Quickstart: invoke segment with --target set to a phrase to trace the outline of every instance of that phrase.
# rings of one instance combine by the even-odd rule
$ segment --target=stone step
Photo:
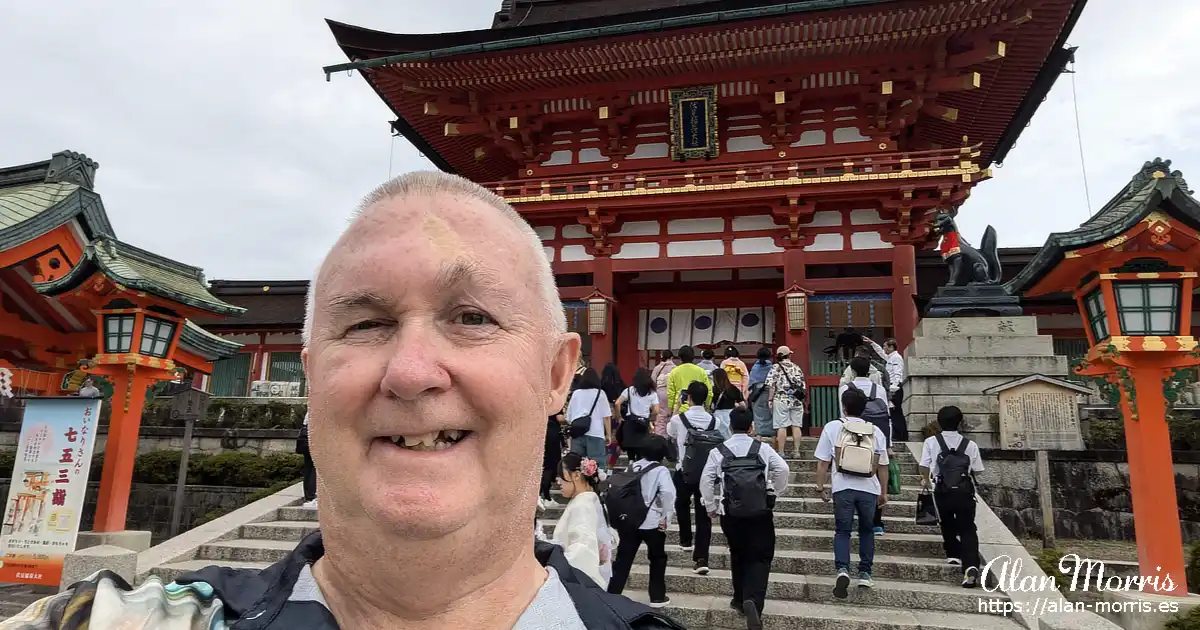
[[[907,610],[936,610],[965,613],[978,613],[979,591],[962,588],[959,584],[896,581],[876,578],[876,587],[867,589],[852,587],[845,603],[851,605],[886,606]],[[833,595],[835,575],[803,575],[772,573],[768,584],[767,597],[774,600],[832,603],[840,603]],[[696,575],[688,568],[668,567],[666,571],[667,592],[700,595],[712,595],[731,599],[733,592],[730,571],[713,569],[708,575]],[[625,591],[645,591],[649,585],[649,566],[634,566],[629,577]],[[997,594],[996,600],[1004,600],[1008,598]]]
[[[873,563],[873,574],[874,578],[916,582],[960,584],[963,573],[959,567],[947,564],[942,557],[907,557],[876,553]],[[772,573],[816,576],[831,575],[836,571],[831,543],[826,549],[815,551],[776,549],[772,565]],[[692,569],[692,551],[684,552],[676,545],[667,545],[668,566]],[[730,570],[728,549],[721,545],[712,545],[709,554],[709,565],[711,569]],[[649,566],[643,545],[635,559],[635,566]],[[853,563],[857,564],[857,544],[852,544],[851,557]]]
[[[266,562],[247,562],[229,561],[215,562],[211,560],[201,559],[166,564],[154,567],[150,570],[149,574],[160,578],[164,583],[168,583],[183,575],[215,564],[219,566],[241,569],[250,569],[259,570],[267,568],[272,563]]]
[[[944,555],[943,543],[940,534],[901,534],[897,533],[875,538],[875,552],[897,555],[940,558]],[[834,532],[830,530],[812,530],[776,528],[776,550],[811,550],[815,551],[832,550],[833,546]],[[726,545],[725,537],[718,524],[714,523],[711,543],[717,545]],[[678,544],[680,539],[678,525],[673,524],[667,531],[667,544]],[[857,533],[853,532],[851,543],[852,549],[857,550]]]
[[[790,471],[793,473],[800,472],[812,472],[817,470],[817,461],[814,459],[805,460],[787,459]],[[911,475],[919,475],[919,464],[914,460],[912,461],[900,461],[900,469],[902,474]]]
[[[815,469],[811,471],[798,471],[792,470],[790,474],[789,483],[798,484],[815,484],[816,478],[816,473]],[[921,478],[919,474],[911,473],[901,473],[901,486],[911,486],[915,487],[919,486]]]
[[[770,599],[766,602],[764,613],[764,625],[771,630],[981,630],[1021,630],[1025,627],[1012,619],[993,615],[925,610],[908,610],[891,607],[879,607],[860,604],[838,604],[786,601]],[[670,594],[671,604],[661,610],[691,630],[714,630],[720,628],[745,628],[745,619],[731,608],[729,596]],[[627,589],[625,594],[635,601],[648,602],[647,594]]]
[[[300,506],[294,506],[290,507],[285,507],[278,510],[277,519],[281,521],[309,521],[316,522],[317,518],[317,508]]]
[[[802,529],[833,531],[835,523],[833,514],[816,514],[775,512],[774,521],[777,528]],[[890,516],[888,511],[885,507],[884,526],[887,533],[900,533],[940,535],[940,529],[936,526],[918,525],[913,517]],[[556,522],[563,512],[563,507],[557,506],[541,515],[548,534],[552,527],[552,523]]]
[[[293,521],[279,521],[255,523],[242,526],[241,535],[242,539],[280,541],[291,541],[294,547],[304,537],[318,530],[319,526],[315,520]]]
[[[287,557],[294,549],[298,543],[299,538],[292,540],[236,539],[213,542],[201,546],[197,553],[197,559],[205,562],[210,565],[214,564],[224,566],[230,563],[258,563],[273,564]]]
[[[800,451],[798,455],[792,450],[788,450],[783,453],[784,458],[790,465],[794,462],[801,461],[816,461],[815,452],[815,448],[805,448]],[[893,450],[891,457],[902,463],[916,463],[918,459],[904,448],[895,447]],[[628,465],[628,458],[624,455],[617,457],[617,465],[622,467]]]
[[[775,510],[776,515],[783,513],[820,514],[827,515],[833,514],[833,502],[825,502],[818,498],[805,498],[785,496],[777,499]],[[884,509],[885,515],[910,519],[915,519],[916,513],[916,501],[901,501],[897,500],[888,502]],[[564,499],[561,503],[552,502],[546,513],[547,518],[554,514],[560,513],[565,508],[566,502]],[[563,498],[558,495],[552,495],[559,499]]]
[[[810,498],[821,499],[815,483],[790,483],[784,497],[803,498]],[[919,493],[919,488],[915,486],[910,486],[906,487],[902,486],[900,495],[888,495],[889,500],[915,502]],[[552,499],[564,501],[558,488],[553,488],[551,492]]]

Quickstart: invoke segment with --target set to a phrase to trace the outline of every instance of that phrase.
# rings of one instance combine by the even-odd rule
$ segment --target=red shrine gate
[[[834,382],[842,364],[824,360],[823,350],[846,325],[909,343],[917,320],[915,249],[935,246],[928,226],[936,209],[955,210],[1011,147],[1071,55],[1061,42],[1083,6],[1078,0],[1041,0],[1034,9],[1015,0],[880,0],[853,8],[817,9],[814,3],[760,2],[733,10],[723,1],[594,3],[544,0],[522,4],[521,19],[497,19],[492,30],[431,35],[396,35],[330,22],[334,35],[351,62],[326,68],[327,74],[357,69],[399,117],[392,125],[439,167],[482,183],[510,202],[538,229],[575,329],[583,333],[591,365],[617,361],[627,378],[637,365],[650,365],[659,346],[736,342],[748,352],[760,345],[788,344],[818,385]],[[789,315],[784,292],[808,294],[807,319]],[[600,295],[611,307],[594,323],[581,301]]]

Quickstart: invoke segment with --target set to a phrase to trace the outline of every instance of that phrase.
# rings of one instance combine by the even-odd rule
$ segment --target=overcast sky
[[[216,0],[197,2],[59,0],[55,2],[4,2],[0,10],[0,58],[9,62],[0,96],[0,166],[39,161],[64,148],[83,152],[101,164],[96,183],[119,239],[206,269],[209,279],[306,279],[360,197],[390,174],[431,166],[406,140],[389,137],[390,111],[360,77],[340,75],[327,84],[320,67],[344,60],[323,20],[329,18],[391,32],[440,32],[488,27],[501,0],[378,1]],[[1147,3],[1119,0],[1091,0],[1069,43],[1079,46],[1075,79],[1093,211],[1118,190],[1147,158],[1166,157],[1200,186],[1200,46],[1195,46],[1200,1],[1174,0]],[[1001,246],[1041,245],[1048,231],[1070,229],[1088,217],[1069,74],[1062,77],[993,179],[976,187],[959,220],[966,238],[976,241],[988,222],[998,229]]]

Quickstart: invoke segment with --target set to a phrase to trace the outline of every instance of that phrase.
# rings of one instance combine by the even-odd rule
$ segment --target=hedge
[[[207,414],[196,423],[198,427],[256,429],[285,429],[300,430],[307,410],[307,405],[272,401],[260,404],[228,399],[216,399],[211,402]],[[147,402],[143,410],[142,426],[182,426],[181,422],[170,418],[170,401],[165,399],[155,399]]]
[[[265,488],[284,483],[290,484],[301,477],[303,461],[302,455],[287,453],[275,453],[262,456],[251,453],[227,452],[213,455],[204,453],[190,454],[187,481],[188,485],[204,485],[261,488]],[[181,451],[175,450],[166,450],[142,454],[135,459],[133,482],[151,484],[176,484]],[[15,462],[15,451],[0,451],[0,472],[6,471],[10,478]],[[89,476],[92,481],[99,481],[103,465],[103,453],[96,453],[93,458]]]

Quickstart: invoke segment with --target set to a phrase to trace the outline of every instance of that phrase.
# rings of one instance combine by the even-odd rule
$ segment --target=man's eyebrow
[[[354,291],[352,292],[333,296],[327,302],[328,307],[335,315],[358,309],[366,309],[386,311],[392,304],[392,300],[372,291]]]
[[[511,300],[507,292],[500,288],[503,284],[501,278],[498,274],[482,265],[477,261],[469,259],[458,259],[442,265],[435,280],[434,287],[438,295],[466,292],[476,292],[491,296],[502,301],[507,305]]]

